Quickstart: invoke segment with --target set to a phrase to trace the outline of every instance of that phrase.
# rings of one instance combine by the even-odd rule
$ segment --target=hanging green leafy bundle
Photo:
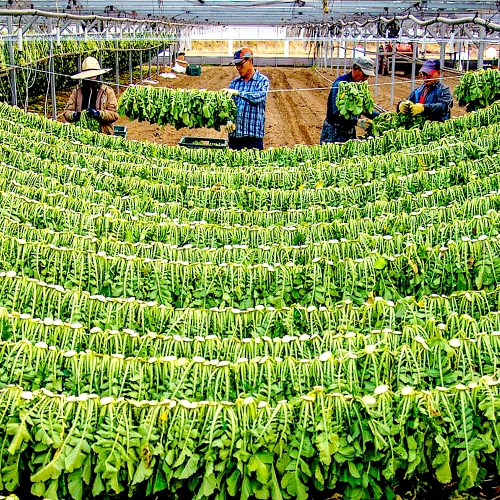
[[[236,106],[233,100],[222,92],[193,89],[180,89],[156,88],[149,86],[129,86],[119,100],[119,114],[128,118],[162,125],[169,124],[178,129],[185,127],[192,128],[208,127],[218,130],[229,121],[236,121]]]
[[[374,106],[375,104],[366,82],[340,82],[336,100],[336,105],[341,115],[347,119],[351,119],[359,116],[362,114],[369,114],[373,112]]]
[[[467,111],[471,111],[488,106],[500,98],[500,72],[494,69],[479,70],[465,73],[460,79],[459,83],[455,88],[454,92],[460,106],[467,106]]]

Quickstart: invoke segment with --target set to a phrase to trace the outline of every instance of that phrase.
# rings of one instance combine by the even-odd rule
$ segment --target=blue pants
[[[263,138],[251,137],[250,136],[244,137],[235,137],[229,136],[229,140],[228,143],[229,149],[237,150],[241,150],[246,148],[249,149],[254,149],[263,150]]]
[[[320,144],[331,143],[342,143],[346,142],[351,139],[356,139],[356,132],[354,128],[347,130],[341,129],[337,126],[330,123],[325,120],[322,129],[320,139]]]

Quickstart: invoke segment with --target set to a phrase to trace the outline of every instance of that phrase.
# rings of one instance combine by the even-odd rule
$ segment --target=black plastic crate
[[[194,149],[198,148],[221,149],[227,149],[227,139],[211,138],[197,137],[193,137],[183,136],[177,145],[181,146]]]
[[[125,126],[118,126],[116,125],[112,128],[114,128],[114,135],[116,136],[120,136],[124,138],[126,138],[127,134],[127,127]]]

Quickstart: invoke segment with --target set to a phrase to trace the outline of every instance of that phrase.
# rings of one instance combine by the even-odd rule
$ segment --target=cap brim
[[[362,71],[364,75],[369,76],[375,76],[375,74],[373,70],[367,70],[361,69],[361,71]]]
[[[230,64],[235,65],[250,59],[250,57],[244,57],[246,58],[234,59],[233,60]]]
[[[96,69],[94,70],[86,70],[71,76],[72,79],[83,79],[92,78],[92,77],[101,75],[111,70],[109,69],[102,69],[98,70]]]
[[[439,70],[428,70],[430,71],[424,70],[425,71],[420,70],[420,73],[423,74],[424,74],[428,76],[432,76]]]

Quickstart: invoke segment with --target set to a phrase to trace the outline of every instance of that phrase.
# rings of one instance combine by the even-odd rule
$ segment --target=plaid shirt
[[[245,81],[242,77],[239,76],[232,80],[228,87],[238,91],[238,95],[233,97],[237,106],[237,110],[236,129],[232,136],[237,137],[249,137],[264,138],[266,99],[270,84],[268,77],[255,70],[255,72],[249,81]]]

